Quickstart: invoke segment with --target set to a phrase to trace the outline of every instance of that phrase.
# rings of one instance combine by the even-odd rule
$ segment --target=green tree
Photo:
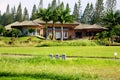
[[[84,23],[89,24],[93,24],[91,22],[93,18],[93,14],[94,10],[93,8],[93,4],[89,5],[91,4],[88,3],[85,9],[82,17],[81,18],[81,22]]]
[[[4,27],[0,25],[0,35],[3,35],[5,32],[5,27]]]
[[[74,14],[77,22],[78,21],[79,13],[79,12],[78,8],[77,3],[75,3],[73,12],[73,16]]]
[[[17,21],[21,22],[22,20],[22,12],[21,3],[20,3],[17,9],[16,18],[15,17],[16,21]]]
[[[114,37],[117,33],[118,35],[119,27],[118,25],[120,25],[120,11],[115,11],[117,12],[111,11],[110,11],[107,13],[106,14],[102,19],[102,22],[104,26],[108,28],[109,36],[108,34],[109,39],[110,37],[113,44],[114,38]]]
[[[66,5],[66,9],[64,9],[64,5],[62,3],[59,7],[59,9],[58,9],[60,13],[59,14],[58,22],[59,20],[61,24],[61,41],[63,41],[63,24],[67,23],[68,22],[73,22],[74,20],[74,16],[72,15],[70,15],[70,11],[69,4]]]
[[[89,22],[90,12],[90,7],[89,3],[88,3],[84,11],[82,18],[81,17],[82,21],[80,22],[85,23],[87,24]]]
[[[6,15],[9,15],[10,13],[10,8],[8,3],[6,11]]]
[[[57,5],[56,0],[53,0],[52,3],[51,7],[52,9],[56,9]]]
[[[35,14],[37,10],[36,5],[34,4],[31,17],[30,20],[33,20],[37,18]]]
[[[6,36],[13,37],[17,37],[23,34],[22,33],[19,29],[11,29],[10,31],[6,32]]]
[[[0,26],[2,24],[1,21],[2,17],[1,12],[0,10]]]
[[[36,31],[35,30],[35,29],[30,28],[29,30],[28,28],[28,31],[30,34]]]
[[[116,9],[116,5],[117,1],[115,0],[107,0],[106,3],[106,11],[108,12],[112,10],[115,10]]]
[[[46,25],[45,23],[45,36],[47,40],[48,34],[48,22],[52,19],[50,18],[52,13],[51,14],[50,8],[46,9],[39,9],[36,14],[38,18],[43,19],[41,20],[45,21]]]
[[[40,0],[39,5],[38,9],[39,8],[40,9],[41,8],[42,10],[43,6],[43,0]]]
[[[73,16],[74,14],[76,18],[76,21],[80,22],[81,10],[81,0],[78,0],[78,3],[75,3],[73,12]]]
[[[25,6],[24,10],[23,19],[23,21],[28,20],[29,20],[29,16],[27,8]]]
[[[11,18],[12,16],[11,22],[15,22],[15,20],[16,10],[15,5],[12,9],[11,7]]]
[[[98,23],[100,24],[101,19],[103,15],[104,6],[102,5],[104,5],[103,0],[97,0],[95,8],[94,16],[93,20],[93,24],[95,23],[99,24]]]

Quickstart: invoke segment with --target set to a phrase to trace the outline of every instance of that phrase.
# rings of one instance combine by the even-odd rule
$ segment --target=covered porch
[[[79,24],[81,25],[76,26],[75,31],[75,35],[76,39],[85,38],[90,39],[94,39],[97,33],[107,30],[106,28],[100,26],[95,24],[93,25],[83,24]]]

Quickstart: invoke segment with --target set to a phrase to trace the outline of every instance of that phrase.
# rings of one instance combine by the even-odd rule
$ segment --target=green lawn
[[[69,60],[63,61],[65,60],[60,60],[50,59],[46,57],[47,58],[35,57],[14,57],[4,56],[0,56],[0,80],[119,80],[120,78],[120,61],[118,60],[111,60],[93,59],[77,59]]]
[[[104,57],[114,57],[114,52],[117,52],[118,54],[119,59],[120,57],[120,47],[116,46],[117,47],[113,46],[108,46],[110,47],[102,46],[83,46],[85,47],[81,46],[82,47],[78,46],[62,46],[58,47],[0,47],[0,55],[1,53],[16,54],[25,54],[40,55],[49,55],[50,53],[55,54],[60,54],[60,55],[64,53],[68,56],[89,56]]]

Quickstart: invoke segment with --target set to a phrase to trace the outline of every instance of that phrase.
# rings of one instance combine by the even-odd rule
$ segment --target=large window
[[[64,32],[64,39],[68,39],[68,32]]]
[[[37,29],[37,35],[40,35],[40,29]]]
[[[60,39],[61,37],[61,32],[56,32],[56,39]]]

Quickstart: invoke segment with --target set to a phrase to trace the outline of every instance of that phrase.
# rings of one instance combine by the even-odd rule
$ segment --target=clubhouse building
[[[63,24],[63,36],[64,40],[72,39],[76,39],[87,38],[94,37],[96,34],[97,33],[101,32],[106,30],[107,29],[98,25],[80,24],[82,23],[75,22],[73,23],[67,23]],[[21,30],[23,35],[39,36],[42,35],[40,36],[45,36],[45,24],[47,24],[43,21],[39,19],[35,19],[37,20],[31,21],[15,22],[4,27],[8,30],[9,30],[13,28],[15,28]],[[56,39],[61,39],[61,24],[60,22],[56,22],[55,27],[55,35]],[[49,38],[49,37],[52,33],[52,21],[48,22],[48,33],[47,38]],[[28,29],[34,29],[35,31],[31,33],[28,33]]]

